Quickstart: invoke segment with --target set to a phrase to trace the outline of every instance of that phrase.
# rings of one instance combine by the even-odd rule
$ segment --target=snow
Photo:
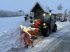
[[[70,25],[70,22],[69,21],[63,22],[61,22],[57,21],[56,24],[57,24],[57,28],[60,29]]]
[[[5,52],[13,47],[16,48],[18,48],[24,46],[20,41],[19,39],[20,37],[20,31],[19,26],[21,25],[28,26],[26,27],[30,26],[30,22],[28,21],[25,22],[24,20],[24,16],[19,16],[21,17],[10,17],[0,18],[0,43],[1,41],[0,46],[0,52]],[[65,22],[61,22],[57,21],[56,23],[58,27],[58,30],[60,30],[60,29],[70,25],[70,22],[69,21]],[[45,39],[42,43],[45,44],[45,42],[49,42],[48,43],[54,40],[56,38],[51,38],[53,39],[49,39],[47,40]],[[40,45],[36,45],[37,48],[36,49],[39,47],[39,48],[42,47],[42,44]],[[67,29],[65,29],[64,32],[67,32]],[[61,33],[63,32],[62,30]],[[60,35],[61,35],[61,34],[60,33]],[[4,45],[4,43],[5,43],[5,44]],[[44,44],[44,46],[45,46],[45,45]],[[6,49],[6,47],[7,47],[7,48]],[[35,49],[35,48],[34,47],[34,49]]]
[[[6,52],[8,49],[11,49],[12,47],[20,47],[25,45],[23,45],[19,42],[20,40],[19,40],[19,37],[20,37],[20,29],[19,29],[19,25],[23,24],[23,25],[28,26],[30,25],[29,21],[27,21],[26,22],[24,21],[24,16],[21,16],[21,17],[4,17],[4,18],[0,17],[0,52]],[[58,5],[61,3],[63,4],[63,7],[64,9],[70,9],[69,4],[70,3],[69,0],[56,0],[54,1],[52,0],[50,1],[50,0],[30,0],[28,1],[28,0],[19,0],[17,1],[17,0],[7,0],[5,1],[5,0],[2,0],[0,1],[0,5],[1,6],[0,9],[2,9],[2,10],[12,10],[12,11],[22,10],[27,13],[30,12],[31,9],[32,9],[32,7],[34,6],[36,2],[38,1],[39,3],[42,4],[44,9],[46,9],[47,6],[51,7],[51,9],[56,9]],[[57,25],[58,27],[58,31],[60,29],[70,25],[70,22],[56,22]],[[46,45],[45,42],[48,42],[49,45],[49,42],[53,41],[53,38],[49,40],[47,40],[46,39],[43,41],[43,44],[40,44],[40,43],[42,43],[42,42],[39,43],[40,45],[37,44],[36,47],[38,47],[38,49],[41,48],[41,47]],[[68,31],[68,29],[64,29],[64,31],[61,31],[61,32],[67,32]],[[13,3],[13,4],[12,4]],[[56,12],[56,11],[55,12]],[[36,49],[37,49],[37,48]]]
[[[64,14],[65,11],[63,10],[52,10],[52,13],[55,14]]]
[[[25,22],[24,17],[25,16],[20,16],[22,17],[7,17],[1,18],[0,16],[0,35],[1,33],[1,32],[5,32],[11,29],[15,29],[16,27],[20,27],[18,26],[22,24],[28,26],[30,22],[28,21]],[[58,27],[58,29],[68,25],[70,24],[70,22],[66,21],[68,22],[56,22],[56,23]]]
[[[18,27],[20,27],[18,26],[22,24],[28,26],[29,25],[29,21],[26,21],[25,23],[24,16],[20,16],[18,17],[3,17],[5,18],[0,17],[0,33],[3,32],[5,32],[9,30],[14,29]]]
[[[18,17],[8,17],[0,18],[0,52],[5,52],[14,47],[14,48],[19,47],[25,46],[23,45],[25,44],[20,43],[20,30],[19,26],[21,25],[28,26],[30,25],[29,21],[26,21],[25,23],[24,16],[20,16]]]
[[[13,28],[14,30],[14,28],[19,26],[21,23],[22,22],[24,21],[24,17],[3,17],[5,18],[1,17],[0,18],[0,32],[5,31],[6,31]]]
[[[63,40],[58,39],[58,37],[62,37],[61,36],[63,37],[65,34],[67,37],[66,33],[70,32],[70,22],[56,22],[57,26],[58,26],[58,30],[59,30],[61,31],[57,31],[57,32],[50,35],[50,36],[43,39],[39,42],[36,44],[34,48],[30,48],[25,51],[26,52],[47,52],[45,51],[50,52],[55,49],[55,47],[59,45]],[[59,29],[64,28],[61,30]],[[52,48],[52,46],[53,46],[53,47]]]

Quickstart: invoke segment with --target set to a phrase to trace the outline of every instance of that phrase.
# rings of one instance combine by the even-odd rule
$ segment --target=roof
[[[37,1],[30,11],[33,10],[36,5],[38,5],[42,8],[44,12],[49,12],[47,8],[45,6],[38,2]]]
[[[26,9],[27,10],[27,12],[25,11],[25,13],[29,13],[35,6],[38,3],[44,11],[44,12],[49,12],[49,9],[51,9],[52,10],[52,13],[57,14],[57,13],[62,13],[63,14],[64,13],[64,9],[63,10],[56,10],[56,8],[55,9],[51,7],[51,8],[49,8],[50,7],[50,5],[53,6],[53,5],[50,4],[46,4],[49,1],[47,0],[47,2],[45,3],[45,2],[42,2],[40,0],[36,1],[34,3],[31,4],[31,3],[27,7],[29,7],[28,9]],[[49,2],[51,3],[52,1]],[[54,4],[54,3],[53,4]],[[49,7],[48,6],[49,6]],[[49,9],[48,8],[49,8]]]
[[[38,2],[40,1],[34,3],[31,5],[30,6],[27,10],[26,8],[27,12],[25,11],[23,12],[28,13],[35,7],[36,4],[38,3],[40,6],[44,11],[45,12],[49,12],[47,6],[42,3]]]
[[[55,14],[64,14],[64,10],[53,10],[52,13]]]

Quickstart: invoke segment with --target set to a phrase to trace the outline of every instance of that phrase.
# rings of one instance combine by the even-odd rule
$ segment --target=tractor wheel
[[[49,36],[50,33],[49,28],[46,28],[41,31],[43,36],[45,37]]]
[[[47,28],[47,30],[46,35],[49,36],[50,32],[49,28]]]
[[[57,30],[57,25],[55,23],[53,31],[54,32],[58,31]]]

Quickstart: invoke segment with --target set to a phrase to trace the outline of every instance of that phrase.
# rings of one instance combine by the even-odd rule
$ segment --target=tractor
[[[40,31],[44,37],[49,36],[50,33],[52,32],[56,32],[57,30],[56,20],[56,16],[50,13],[47,15],[44,13],[43,16],[45,16],[41,19],[35,19],[33,23],[33,27],[35,28],[39,28]]]

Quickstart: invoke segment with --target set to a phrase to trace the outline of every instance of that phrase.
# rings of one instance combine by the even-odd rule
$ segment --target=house
[[[29,10],[29,14],[35,18],[33,19],[39,19],[39,18],[41,19],[45,16],[43,15],[47,15],[51,12],[48,11],[52,11],[47,8],[49,7],[44,7],[46,6],[38,2],[37,1],[34,5],[34,6],[31,7],[33,8],[29,7],[32,9]]]
[[[34,18],[38,18],[43,17],[42,15],[44,11],[44,10],[38,2],[37,2],[30,12],[33,12],[34,14]]]
[[[52,13],[55,14],[58,21],[63,21],[64,19],[64,10],[53,10]]]
[[[42,4],[44,3],[37,2],[35,3],[33,4],[35,5],[30,6],[30,10],[29,8],[28,13],[29,14],[35,18],[33,19],[37,19],[41,18],[41,19],[45,16],[42,16],[46,14],[47,16],[50,12],[50,10],[52,14],[56,16],[58,16],[56,15],[60,12],[52,10],[51,10],[45,5]]]

